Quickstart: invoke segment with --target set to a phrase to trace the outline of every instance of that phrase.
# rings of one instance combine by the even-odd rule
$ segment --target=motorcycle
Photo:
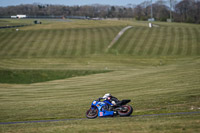
[[[101,117],[112,116],[118,116],[116,115],[123,116],[130,116],[132,114],[133,110],[132,106],[126,104],[132,100],[123,100],[116,104],[118,105],[115,106],[109,101],[105,99],[105,100],[101,102],[100,100],[94,100],[91,105],[91,107],[88,111],[87,109],[86,116],[87,118],[92,119],[96,118],[97,116]]]

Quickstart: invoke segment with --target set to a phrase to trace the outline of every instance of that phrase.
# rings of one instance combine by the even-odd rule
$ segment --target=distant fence
[[[38,19],[36,18],[45,19],[60,19],[64,18],[73,19],[90,19],[90,17],[86,16],[27,16],[24,18],[20,18],[23,19]],[[11,18],[11,16],[0,16],[0,18]]]
[[[64,17],[62,16],[28,16],[24,18],[19,18],[22,19],[33,19],[37,18],[46,19],[53,19],[51,18],[56,19],[60,19]],[[6,18],[7,18],[7,19],[12,17],[10,16],[0,16],[0,18],[3,18],[1,19]],[[11,18],[14,19],[20,19],[18,18]]]

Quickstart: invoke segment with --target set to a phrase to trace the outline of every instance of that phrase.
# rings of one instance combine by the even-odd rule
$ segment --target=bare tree
[[[195,8],[194,8],[196,4],[195,0],[182,0],[182,1],[178,3],[175,7],[176,15],[176,19],[177,21],[186,22],[193,22],[194,24],[195,20]]]
[[[52,17],[73,16],[78,16],[97,17],[108,18],[106,17],[119,18],[128,18],[126,17],[133,18],[133,17],[139,20],[146,20],[151,17],[151,0],[147,0],[142,3],[138,5],[132,5],[130,4],[126,6],[117,6],[101,5],[97,4],[93,5],[77,6],[66,6],[60,5],[40,4],[38,3],[22,5],[2,7],[0,7],[0,17],[8,17],[12,15],[23,14],[25,14],[30,17]],[[165,21],[169,17],[175,21],[180,22],[200,23],[200,0],[180,0],[182,1],[174,0],[158,0],[152,4],[153,10],[153,17],[157,20],[161,21]]]

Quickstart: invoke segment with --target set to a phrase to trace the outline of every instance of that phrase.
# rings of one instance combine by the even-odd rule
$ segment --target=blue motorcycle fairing
[[[114,111],[109,111],[105,109],[108,108],[109,105],[113,105],[107,100],[105,100],[102,102],[94,100],[92,103],[91,107],[92,109],[97,108],[98,110],[98,116],[100,117],[109,116],[113,116],[114,115]]]

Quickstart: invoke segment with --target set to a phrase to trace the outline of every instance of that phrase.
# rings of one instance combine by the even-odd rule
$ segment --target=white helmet
[[[102,97],[105,99],[106,99],[112,95],[109,93],[106,94]]]

